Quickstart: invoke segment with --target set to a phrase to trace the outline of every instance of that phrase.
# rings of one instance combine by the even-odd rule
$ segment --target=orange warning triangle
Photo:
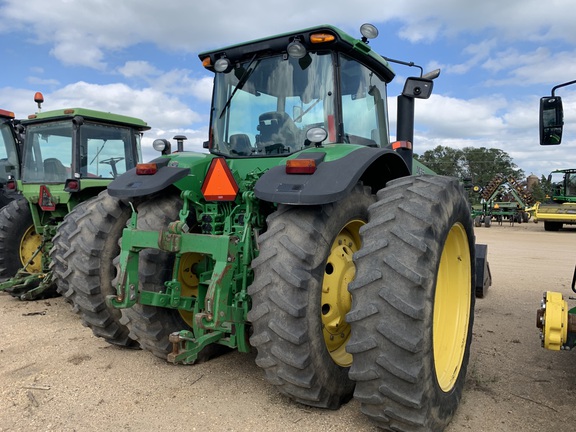
[[[224,158],[214,158],[212,161],[201,189],[202,193],[207,201],[233,201],[235,198],[238,191],[238,186],[235,181],[229,168],[226,163]]]

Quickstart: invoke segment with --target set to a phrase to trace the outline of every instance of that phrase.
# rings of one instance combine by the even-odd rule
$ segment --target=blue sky
[[[202,151],[201,143],[206,140],[212,78],[201,66],[197,54],[202,51],[243,41],[320,24],[333,24],[358,37],[361,23],[370,22],[378,27],[381,35],[370,44],[374,50],[385,56],[422,65],[426,71],[439,67],[443,71],[435,83],[435,93],[429,100],[417,102],[414,152],[421,153],[436,146],[499,148],[507,152],[526,174],[546,175],[551,169],[576,167],[576,85],[558,91],[564,100],[566,129],[562,146],[541,147],[538,142],[538,98],[549,94],[553,85],[576,79],[576,8],[571,0],[486,0],[479,2],[456,0],[403,0],[309,1],[247,0],[243,2],[172,0],[153,2],[142,0],[0,0],[1,71],[0,108],[14,111],[20,119],[36,111],[33,94],[40,90],[45,96],[44,110],[68,107],[85,107],[135,116],[147,121],[152,127],[143,140],[145,159],[155,157],[150,143],[156,138],[171,138],[177,134],[187,135],[186,149]],[[404,77],[418,73],[417,69],[394,66],[398,76],[389,86],[391,120],[395,131],[395,97],[401,90]]]

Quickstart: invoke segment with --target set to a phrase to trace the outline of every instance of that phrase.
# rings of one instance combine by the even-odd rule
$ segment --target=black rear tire
[[[35,230],[28,201],[22,197],[11,202],[0,210],[0,280],[6,280],[16,275],[17,271],[23,268],[31,257],[37,247],[41,244],[42,238]],[[33,271],[41,271],[41,253],[36,256],[32,265],[29,269]]]
[[[364,246],[355,254],[356,278],[349,286],[352,296],[352,308],[347,318],[352,328],[352,338],[346,349],[354,356],[349,376],[357,382],[354,397],[360,401],[362,411],[378,426],[391,431],[442,431],[449,422],[458,405],[464,384],[471,344],[475,295],[475,252],[472,222],[464,192],[456,179],[439,176],[412,176],[391,181],[378,194],[378,202],[370,207],[369,222],[361,231]]]
[[[265,372],[268,381],[276,386],[280,392],[300,403],[317,407],[335,409],[351,398],[354,384],[347,375],[352,358],[344,350],[349,337],[349,328],[344,319],[350,307],[347,285],[354,276],[352,253],[360,247],[359,227],[367,221],[369,205],[376,200],[367,187],[357,186],[347,197],[338,202],[321,206],[302,207],[282,205],[267,219],[268,229],[259,239],[260,256],[253,260],[254,282],[247,290],[252,299],[252,308],[248,316],[253,325],[253,333],[249,341],[258,350],[256,362]],[[334,298],[327,297],[332,291]]]
[[[105,296],[117,294],[112,282],[116,275],[116,270],[112,260],[121,252],[118,242],[131,214],[131,207],[103,191],[96,197],[78,206],[66,216],[64,223],[60,225],[55,245],[53,269],[59,291],[73,307],[73,311],[80,316],[82,324],[90,328],[96,336],[101,337],[111,344],[132,348],[137,347],[137,343],[129,337],[129,330],[120,323],[121,314],[120,310],[107,305]]]
[[[136,304],[130,308],[122,309],[122,322],[130,331],[130,337],[137,341],[143,349],[149,351],[159,358],[166,359],[168,353],[172,352],[172,344],[168,338],[171,333],[192,328],[184,320],[178,310],[167,308]],[[171,279],[174,260],[172,254],[154,249],[145,249],[139,253],[139,271],[138,278],[139,290],[143,290],[159,292],[164,290],[164,282]],[[182,207],[182,199],[176,195],[168,195],[144,201],[138,208],[138,229],[157,231],[167,227],[169,223],[178,219],[179,211]]]
[[[65,295],[68,291],[68,279],[72,270],[68,268],[68,263],[71,252],[71,241],[77,232],[77,223],[78,219],[85,211],[81,207],[87,205],[87,201],[78,204],[70,213],[68,213],[58,227],[57,231],[53,239],[53,247],[50,251],[50,269],[53,273],[53,278],[55,282],[57,293],[63,296],[68,303],[72,303],[70,299]]]

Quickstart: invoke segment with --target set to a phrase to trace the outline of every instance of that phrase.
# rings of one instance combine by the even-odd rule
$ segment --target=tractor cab
[[[551,192],[550,197],[552,201],[559,203],[572,202],[576,202],[576,169],[562,169],[560,170],[556,170],[551,172],[548,177],[548,183],[550,184]]]
[[[386,85],[395,75],[388,62],[368,47],[368,37],[377,35],[371,26],[363,27],[363,43],[330,26],[321,26],[269,39],[229,47],[199,55],[205,67],[215,73],[210,135],[205,145],[212,153],[232,158],[286,156],[305,149],[338,143],[380,148],[390,148]],[[432,81],[420,78],[421,85],[407,85],[411,97],[428,98],[432,88]]]
[[[63,214],[67,213],[76,203],[84,199],[87,195],[94,196],[97,191],[105,189],[108,183],[117,176],[136,166],[141,156],[141,134],[150,127],[141,120],[120,115],[80,108],[71,108],[33,114],[21,122],[25,132],[21,178],[17,188],[25,194],[38,194],[38,185],[44,185],[49,194],[58,194],[57,198],[48,198],[47,210],[54,204],[66,205]],[[68,205],[69,199],[73,202]]]

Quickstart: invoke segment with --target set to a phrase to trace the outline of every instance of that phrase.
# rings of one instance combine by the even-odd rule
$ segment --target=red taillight
[[[311,159],[291,159],[286,162],[286,174],[313,174],[316,170],[316,164],[315,160]]]
[[[215,158],[212,161],[201,189],[204,198],[208,201],[233,201],[236,197],[239,188],[224,158]]]
[[[136,174],[139,175],[155,175],[158,170],[156,163],[141,163],[136,165]]]
[[[64,190],[67,192],[78,192],[80,189],[80,184],[79,180],[73,179],[67,179],[65,185]]]

